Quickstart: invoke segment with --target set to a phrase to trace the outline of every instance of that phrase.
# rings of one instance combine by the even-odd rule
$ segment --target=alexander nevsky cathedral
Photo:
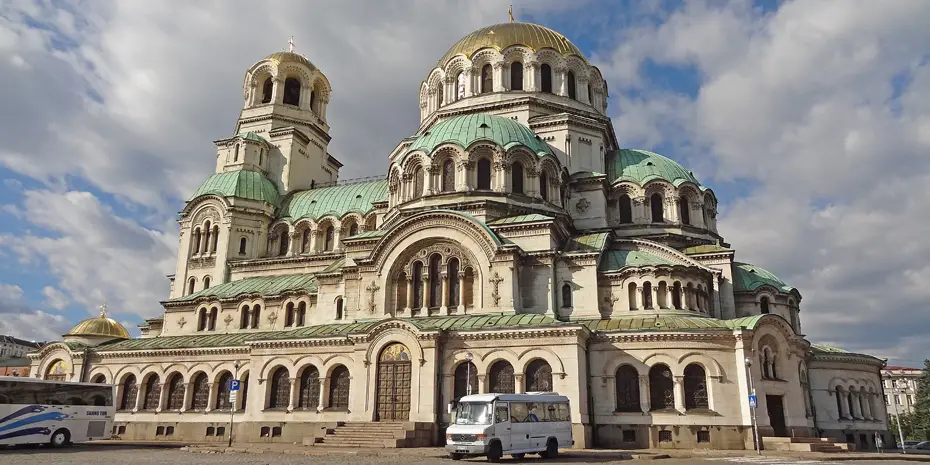
[[[362,180],[339,180],[342,163],[331,155],[327,110],[334,90],[323,71],[293,49],[263,57],[244,73],[241,113],[231,134],[216,140],[215,170],[188,199],[181,212],[178,260],[162,315],[143,322],[139,339],[105,314],[81,322],[62,338],[30,355],[33,373],[40,378],[116,384],[114,436],[127,439],[205,441],[279,442],[351,446],[407,447],[443,444],[451,404],[467,393],[557,392],[570,398],[575,447],[753,449],[753,417],[762,447],[813,450],[873,447],[876,435],[890,443],[880,376],[883,359],[810,343],[801,324],[802,293],[762,267],[742,262],[717,227],[718,197],[689,170],[665,155],[623,146],[607,114],[608,85],[598,70],[566,36],[539,25],[512,21],[475,30],[450,47],[410,95],[419,101],[420,123],[392,149],[385,147],[386,175]],[[243,382],[232,402],[229,380]]]

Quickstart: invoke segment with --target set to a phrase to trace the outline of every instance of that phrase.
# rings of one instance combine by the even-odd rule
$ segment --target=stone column
[[[441,292],[441,305],[440,312],[443,314],[448,314],[449,298],[449,277],[447,273],[444,272],[440,274],[442,283]]]
[[[852,404],[852,414],[854,419],[863,419],[863,413],[861,409],[860,398],[860,393],[856,392],[851,392]]]
[[[648,375],[639,375],[639,386],[640,402],[641,410],[644,414],[648,413],[651,409],[649,391],[648,379]]]
[[[464,301],[464,286],[465,282],[461,269],[458,276],[458,299],[457,312],[460,314],[464,314],[465,310]]]
[[[539,62],[531,62],[525,64],[524,72],[524,76],[528,78],[526,81],[526,91],[531,92],[538,92],[538,81],[537,76],[539,72]]]
[[[503,62],[497,62],[492,64],[493,72],[493,92],[502,92],[505,90],[503,85],[504,75],[504,66]]]
[[[320,109],[319,114],[320,119],[324,120],[325,122],[326,118],[326,114],[327,104],[328,104],[330,99],[321,97],[318,105]]]
[[[684,376],[674,376],[674,397],[675,409],[681,412],[686,412],[685,404]]]
[[[479,374],[478,376],[477,374],[478,392],[479,394],[483,394],[487,393],[487,376],[482,374]]]
[[[466,98],[475,95],[473,78],[474,74],[474,69],[470,67],[464,70],[465,89],[464,93]]]
[[[567,84],[567,73],[568,69],[563,67],[559,67],[554,70],[555,72],[553,77],[558,81],[555,83],[557,95],[568,97]],[[577,85],[577,79],[576,82]]]
[[[317,250],[317,241],[318,229],[314,228],[312,228],[309,237],[310,237],[309,252],[310,253],[315,253]]]
[[[584,79],[576,79],[576,88],[577,93],[576,94],[580,102],[586,104],[590,104],[590,97],[588,93],[588,80]]]
[[[293,411],[297,402],[298,390],[298,384],[296,379],[289,379],[289,403],[287,407],[287,411]]]
[[[636,288],[636,309],[641,310],[645,309],[644,308],[643,295],[643,288],[641,285],[637,285]]]
[[[874,418],[871,408],[871,394],[866,393],[862,393],[860,399],[862,405],[863,413],[864,418],[868,420],[873,420]]]
[[[680,298],[681,302],[682,310],[689,310],[690,306],[688,300],[689,300],[687,288],[685,285],[687,283],[682,283],[681,288],[681,293]]]
[[[283,104],[283,85],[284,81],[279,77],[274,77],[273,80],[272,97],[271,102],[275,104]]]
[[[318,380],[319,386],[318,402],[316,410],[319,414],[324,408],[324,394],[326,377],[320,377]]]
[[[193,391],[193,382],[188,383],[184,384],[185,388],[184,396],[181,408],[180,407],[180,412],[184,412],[187,411],[189,406],[192,407],[191,403],[192,399]]]
[[[208,412],[212,411],[216,401],[216,397],[218,389],[217,383],[208,383],[208,397],[206,405],[203,412]]]
[[[430,300],[430,288],[429,275],[423,277],[421,281],[423,287],[421,307],[421,311],[424,315],[428,315],[428,311]]]
[[[287,256],[294,256],[297,252],[297,246],[295,246],[300,238],[299,234],[295,230],[292,234],[290,232],[282,234],[282,237],[289,237],[289,241],[287,253]]]
[[[713,316],[717,318],[723,318],[723,315],[721,315],[720,288],[719,278],[715,275],[712,280],[712,296],[711,296]]]
[[[660,307],[659,298],[659,289],[658,285],[653,285],[652,289],[653,297],[653,308],[656,309],[662,308]]]
[[[524,381],[524,373],[515,373],[514,376],[515,393],[520,394],[525,392]]]
[[[334,245],[334,253],[342,250],[341,238],[342,234],[342,227],[334,228],[334,233],[333,237]]]
[[[406,306],[404,310],[409,316],[413,306],[414,291],[413,282],[414,282],[413,277],[407,276],[406,281],[406,287],[407,291],[406,296]]]
[[[667,282],[666,289],[666,308],[673,309],[674,307],[673,296],[674,284],[673,282],[670,286]]]
[[[164,410],[166,405],[167,399],[167,391],[168,393],[167,385],[161,382],[161,388],[158,403],[155,410],[156,412],[160,412]]]
[[[840,418],[853,418],[849,411],[848,394],[846,391],[841,390],[838,394],[835,390],[833,395],[837,395],[841,396],[839,404],[840,404]]]
[[[309,103],[311,99],[312,88],[307,85],[302,85],[301,88],[299,106],[300,109],[305,111],[310,109]]]
[[[206,254],[209,249],[208,243],[209,241],[209,232],[210,231],[206,230],[201,231],[200,250],[198,250],[198,254]]]

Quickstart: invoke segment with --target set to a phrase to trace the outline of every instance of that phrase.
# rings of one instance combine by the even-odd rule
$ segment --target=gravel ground
[[[172,448],[92,447],[75,446],[63,449],[51,450],[43,447],[0,450],[0,464],[5,465],[118,465],[246,465],[281,465],[300,464],[304,465],[329,464],[336,462],[349,462],[353,465],[395,465],[402,461],[404,465],[460,464],[464,465],[488,463],[482,459],[476,459],[454,462],[446,458],[406,456],[297,455],[276,453],[251,454],[247,453],[193,453]],[[541,465],[551,463],[596,463],[606,465],[612,464],[689,465],[838,465],[878,464],[891,465],[920,463],[893,460],[870,461],[858,460],[850,462],[801,460],[789,458],[767,457],[746,457],[669,459],[654,461],[632,460],[592,460],[591,456],[583,457],[563,456],[553,461],[531,456],[519,461],[506,457],[501,463],[515,464]]]

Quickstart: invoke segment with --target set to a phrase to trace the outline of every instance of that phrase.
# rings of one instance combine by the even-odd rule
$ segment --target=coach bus
[[[20,377],[0,377],[0,445],[43,444],[58,447],[95,439],[108,439],[115,412],[114,399],[116,386],[105,384],[49,381]]]
[[[527,453],[537,453],[544,458],[556,458],[560,447],[573,447],[569,398],[555,393],[526,393],[522,394],[487,394],[467,395],[458,400],[453,423],[446,430],[446,450],[454,461],[465,457],[484,456],[491,462],[498,462],[505,453],[521,460]]]

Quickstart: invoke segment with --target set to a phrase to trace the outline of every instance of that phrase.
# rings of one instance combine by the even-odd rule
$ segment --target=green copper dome
[[[451,143],[463,148],[466,148],[476,141],[487,141],[492,142],[506,149],[519,145],[525,146],[539,156],[553,153],[547,144],[526,126],[514,120],[508,118],[486,114],[469,114],[455,117],[437,124],[416,139],[406,152],[421,150],[429,154],[438,146],[447,143]]]
[[[754,265],[740,262],[733,262],[733,284],[735,292],[745,292],[754,291],[760,287],[766,285],[787,293],[794,292],[795,288],[789,286],[772,273],[764,269]]]
[[[190,201],[200,196],[212,194],[224,197],[235,197],[258,201],[263,201],[276,206],[280,206],[280,196],[276,187],[272,182],[260,173],[252,171],[239,170],[215,174],[202,183],[195,193],[190,197]]]
[[[700,184],[691,172],[675,161],[664,156],[644,150],[636,149],[622,149],[614,153],[613,166],[608,166],[610,179],[615,183],[623,181],[631,181],[642,186],[651,181],[657,179],[665,180],[677,187],[686,181],[700,186]]]
[[[372,203],[387,199],[388,185],[386,180],[371,181],[345,184],[300,191],[288,197],[283,206],[279,217],[288,218],[295,221],[304,218],[309,218],[315,221],[325,216],[333,216],[340,218],[349,212],[355,212],[364,216],[374,210]]]

